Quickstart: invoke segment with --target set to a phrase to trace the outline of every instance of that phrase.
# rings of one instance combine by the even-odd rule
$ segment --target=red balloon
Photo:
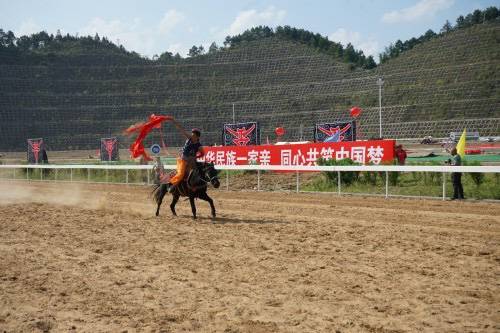
[[[285,133],[285,129],[282,127],[277,127],[275,130],[275,134],[278,136],[283,136]]]
[[[361,114],[362,110],[358,107],[353,107],[352,109],[351,107],[350,113],[351,117],[356,118]]]

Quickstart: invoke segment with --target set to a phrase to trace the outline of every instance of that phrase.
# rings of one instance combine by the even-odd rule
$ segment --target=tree
[[[163,53],[158,57],[157,61],[161,63],[167,63],[172,62],[173,58],[173,54],[170,52],[167,51]]]
[[[464,28],[466,25],[465,18],[461,15],[457,18],[456,23],[457,23],[456,27],[459,28]]]
[[[450,32],[453,28],[451,24],[447,19],[445,23],[443,26],[440,31],[440,33],[444,34]]]
[[[484,19],[487,21],[493,20],[499,17],[500,15],[500,11],[497,7],[491,6],[493,7],[488,7],[488,8],[484,10]]]
[[[376,67],[377,66],[372,55],[370,55],[366,60],[364,67],[366,69],[371,69]]]
[[[190,56],[188,57],[196,57],[196,56],[204,54],[205,51],[203,46],[201,45],[198,47],[194,45],[193,45],[189,51],[188,55]]]
[[[209,48],[208,53],[208,54],[212,54],[216,53],[219,49],[219,48],[215,42],[212,42],[212,43]]]

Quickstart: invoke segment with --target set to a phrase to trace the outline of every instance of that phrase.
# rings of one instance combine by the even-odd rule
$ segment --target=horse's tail
[[[158,204],[162,199],[168,191],[168,187],[167,184],[155,184],[154,186],[153,184],[153,189],[151,193],[156,203]]]

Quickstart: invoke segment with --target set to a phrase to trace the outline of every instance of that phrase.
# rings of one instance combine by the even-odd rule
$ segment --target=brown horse
[[[218,172],[217,171],[212,163],[201,163],[197,162],[195,168],[190,172],[189,176],[174,188],[171,192],[173,199],[170,205],[171,210],[174,216],[178,216],[175,210],[175,206],[181,196],[188,197],[190,202],[193,216],[193,220],[197,218],[196,213],[195,198],[198,198],[207,201],[211,207],[212,218],[215,219],[216,215],[216,211],[213,201],[207,194],[208,183],[212,184],[214,188],[218,188],[221,185],[217,176]],[[157,217],[164,197],[169,190],[169,184],[155,184],[152,194],[157,205],[156,215]]]

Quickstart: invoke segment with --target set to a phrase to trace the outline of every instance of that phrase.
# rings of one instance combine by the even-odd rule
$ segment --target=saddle
[[[186,171],[185,176],[181,183],[178,184],[177,187],[182,194],[188,190],[195,191],[199,189],[207,186],[206,182],[203,181],[200,176],[200,170],[198,165],[194,166],[188,165]],[[169,173],[169,179],[177,173],[175,169]]]

